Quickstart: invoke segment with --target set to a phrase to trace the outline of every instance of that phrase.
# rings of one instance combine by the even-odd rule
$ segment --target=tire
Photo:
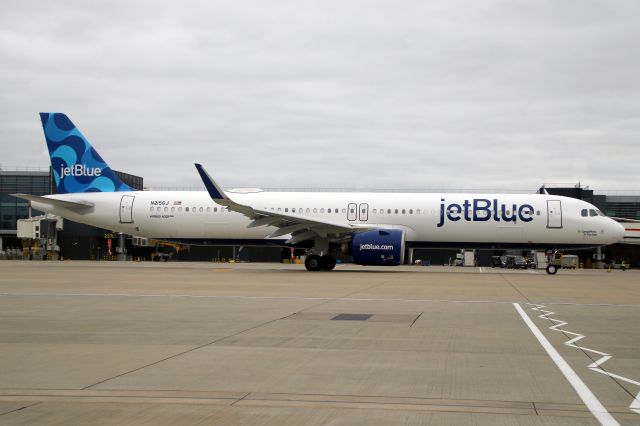
[[[305,262],[305,266],[308,271],[320,271],[321,269],[322,262],[321,261],[321,257],[316,255],[311,255],[306,258]]]
[[[334,257],[329,255],[325,255],[320,258],[320,263],[322,271],[323,270],[329,271],[334,269],[336,264],[336,261]]]
[[[558,269],[556,265],[548,265],[546,268],[546,272],[551,275],[553,275],[557,273],[557,269]]]

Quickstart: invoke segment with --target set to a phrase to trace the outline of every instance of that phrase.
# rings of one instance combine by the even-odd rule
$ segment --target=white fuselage
[[[614,243],[621,240],[624,230],[616,221],[601,215],[588,214],[596,209],[593,205],[577,199],[541,194],[468,194],[296,192],[258,192],[228,192],[237,203],[255,208],[293,216],[360,226],[404,229],[408,246],[420,247],[497,247],[548,248],[591,247]],[[231,212],[211,199],[207,192],[151,191],[84,193],[48,196],[53,199],[92,203],[93,207],[82,209],[69,209],[36,201],[32,201],[33,208],[55,214],[74,221],[128,234],[162,240],[178,240],[199,244],[282,244],[289,236],[267,237],[278,229],[271,226],[248,227],[252,220],[239,213]]]

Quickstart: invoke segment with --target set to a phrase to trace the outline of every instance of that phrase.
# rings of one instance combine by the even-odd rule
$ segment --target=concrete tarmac
[[[56,262],[0,261],[0,425],[245,424],[274,425],[405,425],[437,424],[538,425],[640,424],[640,271],[564,270],[551,277],[543,271],[517,271],[486,268],[420,267],[375,268],[340,265],[332,272],[309,273],[300,265],[259,264]],[[562,361],[553,358],[525,321],[526,315]],[[568,379],[567,366],[576,376]]]

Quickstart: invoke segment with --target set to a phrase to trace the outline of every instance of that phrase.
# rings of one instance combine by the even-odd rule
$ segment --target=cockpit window
[[[597,214],[596,210],[592,209],[589,210],[590,216],[594,217],[592,216],[598,216],[598,212]]]
[[[581,212],[581,216],[586,217],[588,216],[588,210],[586,209],[582,209]]]
[[[605,216],[603,212],[602,212],[598,209],[596,209],[596,213],[597,212],[599,216],[603,216],[603,217]]]

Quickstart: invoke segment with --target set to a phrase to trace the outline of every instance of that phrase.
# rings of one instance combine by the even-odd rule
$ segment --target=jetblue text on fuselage
[[[90,176],[94,177],[101,176],[102,169],[98,168],[90,168],[82,164],[76,164],[66,167],[61,167],[61,177],[68,176],[76,176],[74,177],[83,176]]]
[[[441,199],[440,212],[440,220],[436,227],[442,227],[445,223],[445,219],[454,222],[462,220],[469,222],[480,222],[492,220],[498,222],[502,221],[507,222],[515,222],[519,220],[523,222],[528,222],[533,221],[534,207],[528,204],[517,205],[500,203],[497,199],[481,199],[464,200],[461,204],[456,203],[446,204],[445,199]]]

